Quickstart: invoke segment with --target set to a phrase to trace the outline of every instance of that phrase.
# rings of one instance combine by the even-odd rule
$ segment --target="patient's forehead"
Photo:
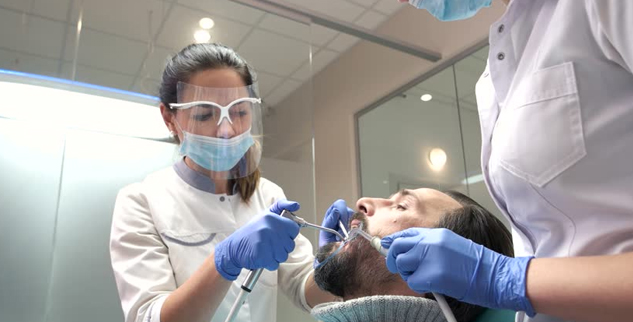
[[[441,218],[450,211],[463,207],[460,203],[448,195],[438,190],[426,188],[419,188],[419,189],[403,191],[400,194],[404,193],[413,196],[417,201],[414,208],[412,209],[414,213],[409,216],[408,220],[402,222],[400,228],[403,229],[413,227],[423,227],[428,228],[435,227]]]
[[[434,189],[424,188],[420,188],[415,190],[411,190],[418,198],[424,205],[429,205],[437,208],[456,209],[461,207],[461,204],[459,202],[448,195],[440,191]]]

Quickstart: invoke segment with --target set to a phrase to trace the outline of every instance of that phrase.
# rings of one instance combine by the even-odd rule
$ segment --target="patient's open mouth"
[[[350,219],[349,224],[350,229],[359,228],[366,230],[368,229],[367,217],[364,213],[360,212],[355,212]]]

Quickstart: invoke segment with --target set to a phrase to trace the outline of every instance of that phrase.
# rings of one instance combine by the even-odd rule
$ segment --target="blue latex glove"
[[[347,230],[349,230],[349,221],[354,212],[355,211],[347,206],[345,200],[339,199],[334,202],[326,212],[324,219],[322,223],[322,226],[335,230],[345,236],[342,230],[339,226],[339,220],[341,221]],[[335,234],[324,231],[321,230],[319,236],[319,248],[329,243],[339,241]]]
[[[295,245],[294,240],[299,233],[300,226],[293,221],[278,215],[285,209],[289,211],[297,211],[301,206],[296,202],[284,200],[276,201],[263,215],[252,220],[215,246],[215,265],[218,272],[227,280],[235,280],[239,275],[242,268],[253,269],[265,268],[272,271],[277,269],[279,265],[287,260],[290,252],[294,251]]]
[[[458,235],[447,229],[411,228],[382,238],[381,245],[389,250],[386,260],[388,269],[393,273],[399,273],[411,289],[419,293],[434,292],[452,297],[464,302],[492,308],[524,311],[530,316],[534,316],[535,312],[526,294],[526,272],[531,257],[511,258],[495,252]]]

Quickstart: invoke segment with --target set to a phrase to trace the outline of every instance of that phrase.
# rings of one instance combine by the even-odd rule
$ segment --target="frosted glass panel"
[[[115,199],[119,189],[128,184],[141,181],[149,173],[171,165],[174,157],[175,146],[171,144],[140,139],[79,131],[69,131],[67,137],[65,160],[62,181],[57,229],[56,248],[53,265],[53,275],[51,287],[50,311],[47,322],[65,321],[82,321],[102,322],[124,321],[111,268],[109,252],[109,231]]]
[[[62,127],[154,139],[168,139],[169,133],[158,112],[158,102],[147,100],[142,103],[128,100],[99,96],[112,94],[103,90],[96,95],[95,94],[78,92],[86,89],[76,86],[64,89],[62,84],[56,84],[49,81],[38,85],[18,83],[21,81],[33,81],[24,77],[13,77],[0,74],[0,93],[12,93],[3,97],[3,104],[0,104],[0,115],[4,117],[17,120],[34,121],[52,124],[57,124]],[[58,86],[63,88],[51,88],[41,85]],[[58,102],[52,107],[51,102]],[[25,103],[25,97],[30,98]]]
[[[4,119],[0,119],[0,300],[0,321],[44,321],[48,283],[50,274],[53,234],[64,143],[64,138],[61,130],[37,124]]]
[[[488,56],[488,45],[465,58],[455,64],[455,72],[457,88],[459,94],[461,113],[461,123],[464,136],[465,157],[467,173],[468,192],[472,198],[494,214],[509,227],[509,223],[505,217],[497,207],[491,197],[483,180],[480,157],[481,143],[481,135],[479,119],[476,100],[475,89],[476,83],[485,69]]]
[[[469,55],[381,104],[359,114],[358,119],[359,151],[362,196],[386,197],[403,188],[412,189],[427,187],[443,190],[455,190],[468,195],[494,214],[507,225],[507,221],[492,199],[483,180],[480,161],[481,139],[479,118],[475,90],[476,84],[486,66],[489,48],[486,46]],[[439,148],[445,151],[446,161],[444,167],[439,169],[431,166],[430,149]]]
[[[358,118],[362,188],[362,196],[386,198],[401,189],[415,189],[423,187],[438,189],[453,189],[460,186],[465,177],[463,156],[453,74],[452,68],[448,68],[434,75]],[[430,152],[434,149],[442,149],[446,155],[445,164],[441,167],[435,167],[430,163]],[[430,95],[432,99],[422,100],[424,95]]]

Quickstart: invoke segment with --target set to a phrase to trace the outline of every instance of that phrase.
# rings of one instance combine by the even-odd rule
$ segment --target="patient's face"
[[[392,196],[388,199],[376,198],[361,198],[356,205],[358,211],[352,218],[350,222],[350,228],[358,227],[362,223],[363,230],[374,236],[383,237],[401,230],[412,227],[435,227],[439,220],[446,212],[462,207],[457,201],[445,194],[436,190],[428,189],[419,189],[415,190],[404,190]],[[402,281],[397,275],[392,274],[387,270],[384,258],[370,246],[368,241],[361,237],[357,237],[342,248],[340,252],[315,271],[315,281],[320,288],[340,297],[347,299],[363,296],[386,294],[386,286]],[[322,247],[317,254],[317,261],[323,261],[338,247],[340,243],[332,243]]]
[[[432,189],[421,188],[414,190],[403,190],[393,195],[389,199],[377,198],[362,198],[357,201],[356,206],[357,210],[366,215],[367,227],[364,228],[371,234],[382,237],[410,227],[434,227],[442,216],[446,212],[462,207],[459,203],[449,196],[439,191]],[[349,226],[356,226],[359,222],[352,220]]]

